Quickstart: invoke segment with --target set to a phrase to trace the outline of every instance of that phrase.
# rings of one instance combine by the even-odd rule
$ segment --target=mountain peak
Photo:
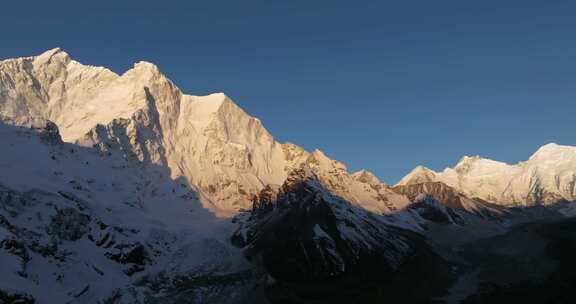
[[[322,159],[326,159],[328,158],[324,152],[318,149],[316,149],[311,153],[316,157]]]
[[[507,163],[493,160],[476,155],[477,156],[465,156],[461,158],[454,168],[458,172],[462,174],[468,172],[474,168],[478,169],[487,170],[497,170],[509,166]]]
[[[555,159],[559,160],[568,157],[572,157],[576,156],[576,147],[560,145],[555,143],[550,143],[540,147],[529,159],[531,161],[543,160],[548,159]]]
[[[430,169],[426,167],[420,165],[415,168],[407,175],[400,180],[396,185],[405,185],[436,181],[437,177],[437,173]]]
[[[66,53],[59,47],[55,47],[57,48],[50,49],[44,52],[37,57],[44,57],[48,56],[49,57],[54,55],[58,53]]]
[[[315,149],[309,156],[307,162],[310,165],[314,168],[321,171],[326,172],[334,170],[347,171],[346,166],[342,163],[332,159],[328,157],[325,153],[318,149]]]
[[[360,182],[365,183],[372,185],[376,185],[381,183],[381,181],[371,172],[364,169],[362,169],[350,175],[354,178],[354,179]]]
[[[562,150],[562,146],[559,145],[555,143],[549,143],[540,147],[534,152],[530,158],[535,158],[554,153],[558,151]]]
[[[456,166],[473,163],[474,162],[483,159],[481,156],[477,155],[471,156],[466,155],[462,157],[461,157]]]
[[[132,77],[139,79],[148,85],[152,85],[156,84],[161,83],[171,82],[161,71],[158,66],[153,63],[146,61],[139,61],[133,64],[133,68],[125,72],[122,76],[131,78]]]
[[[186,109],[188,110],[182,110],[188,114],[184,116],[194,125],[197,130],[201,130],[207,127],[221,107],[224,102],[228,99],[226,95],[222,93],[216,93],[203,96],[186,96],[191,100]]]
[[[53,61],[54,60],[56,60],[67,63],[71,60],[70,56],[60,48],[58,47],[46,51],[39,55],[35,57],[35,63],[41,64],[44,63],[49,63]]]
[[[160,73],[158,66],[150,62],[146,61],[140,61],[135,63],[134,62],[133,69],[140,70],[142,70],[149,71],[153,73]]]
[[[424,166],[420,165],[416,166],[418,167],[415,167],[414,171],[423,171],[425,172],[432,171],[432,170]]]

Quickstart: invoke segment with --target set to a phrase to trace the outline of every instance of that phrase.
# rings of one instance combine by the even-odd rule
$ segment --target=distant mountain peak
[[[418,167],[403,178],[397,185],[405,185],[428,181],[437,181],[442,182],[454,188],[472,198],[480,198],[486,201],[502,205],[529,205],[537,203],[549,204],[564,200],[569,201],[576,201],[576,147],[559,145],[554,143],[550,143],[541,147],[526,161],[513,165],[477,156],[463,156],[454,168],[447,168],[443,171],[438,173],[423,167]]]
[[[437,173],[430,169],[426,167],[420,165],[415,168],[407,175],[400,180],[396,185],[405,185],[422,183],[427,182],[432,182],[436,181],[437,177]]]
[[[369,184],[373,185],[377,185],[382,183],[373,173],[367,170],[363,169],[360,170],[350,175],[354,178],[354,179],[360,182]]]
[[[134,64],[132,69],[127,71],[126,73],[135,72],[141,73],[144,74],[156,75],[160,75],[162,74],[158,66],[150,62],[146,61],[139,61],[135,63]]]
[[[466,155],[462,157],[461,157],[457,164],[457,165],[462,164],[467,164],[480,160],[484,159],[484,158],[478,155],[476,155],[470,156]]]
[[[344,164],[338,161],[332,159],[327,156],[322,150],[316,149],[311,153],[307,162],[313,169],[317,170],[326,171],[330,171],[334,170],[347,172],[347,168]]]
[[[70,56],[64,51],[61,48],[58,47],[48,50],[37,56],[36,55],[36,60],[41,61],[47,61],[53,58],[63,59],[68,60],[70,60]]]
[[[560,161],[567,158],[572,158],[576,157],[576,147],[556,144],[557,143],[550,143],[540,147],[529,159],[529,161],[534,161],[550,159],[552,160]]]

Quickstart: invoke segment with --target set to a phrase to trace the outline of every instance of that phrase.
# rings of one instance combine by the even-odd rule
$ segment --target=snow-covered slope
[[[195,192],[184,179],[172,180],[165,168],[126,159],[121,149],[110,149],[107,153],[67,143],[63,143],[54,124],[38,119],[14,125],[0,124],[0,136],[2,143],[0,162],[0,263],[3,273],[0,283],[0,300],[13,299],[33,299],[38,303],[100,303],[114,298],[119,303],[135,303],[164,296],[166,304],[173,300],[168,292],[187,280],[234,275],[249,269],[238,250],[230,245],[228,239],[235,226],[228,221],[219,219],[201,205]],[[217,294],[243,291],[241,279],[230,285],[222,284],[190,287],[190,295],[201,301],[225,301]],[[163,289],[167,293],[158,293],[155,286]]]
[[[276,142],[259,120],[248,115],[223,93],[204,96],[185,95],[152,64],[142,61],[120,76],[107,69],[83,65],[71,59],[68,54],[58,48],[34,57],[11,59],[0,62],[0,115],[17,120],[40,117],[54,122],[59,128],[64,141],[76,143],[84,147],[96,147],[105,153],[113,147],[123,149],[126,158],[149,163],[168,168],[171,178],[184,177],[198,192],[204,206],[222,216],[229,216],[250,207],[252,198],[267,185],[282,185],[288,172],[313,159],[320,165],[316,168],[329,176],[332,188],[344,188],[339,193],[354,201],[361,201],[374,211],[385,212],[401,208],[407,203],[405,199],[392,198],[382,207],[383,194],[395,195],[384,190],[371,189],[366,183],[358,182],[320,152],[310,154],[294,144],[283,144]],[[338,177],[334,177],[330,169],[338,169]]]
[[[522,206],[538,204],[550,204],[565,201],[576,201],[576,147],[558,145],[553,143],[542,146],[526,161],[513,165],[478,157],[463,157],[454,168],[448,168],[441,172],[435,172],[427,168],[419,167],[403,178],[397,185],[401,186],[405,185],[431,181],[442,182],[454,188],[472,198],[480,198],[487,201],[507,206]]]

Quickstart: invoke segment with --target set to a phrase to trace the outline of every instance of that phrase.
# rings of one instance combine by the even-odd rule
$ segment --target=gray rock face
[[[407,196],[411,201],[416,202],[428,197],[432,198],[446,207],[451,209],[465,211],[472,213],[476,213],[479,215],[497,215],[504,212],[505,208],[485,201],[477,198],[473,199],[469,198],[455,189],[441,182],[426,182],[422,183],[417,183],[406,185],[398,185],[392,188],[393,190]]]
[[[383,217],[355,207],[351,203],[329,193],[309,169],[300,169],[292,172],[278,192],[265,191],[255,203],[255,207],[251,212],[240,217],[241,228],[234,235],[234,242],[244,248],[246,257],[262,268],[274,281],[267,288],[269,297],[275,301],[285,298],[305,302],[315,298],[338,303],[358,300],[366,290],[387,289],[377,285],[394,278],[400,273],[409,270],[404,269],[404,264],[411,260],[425,259],[436,260],[437,265],[444,265],[443,261],[431,252],[422,238],[416,233],[398,228],[385,222]],[[341,290],[335,290],[333,286],[339,286]]]
[[[91,217],[78,211],[74,208],[64,208],[66,209],[57,210],[56,214],[51,218],[47,233],[63,240],[76,241],[83,237],[89,230],[88,226],[91,221]]]

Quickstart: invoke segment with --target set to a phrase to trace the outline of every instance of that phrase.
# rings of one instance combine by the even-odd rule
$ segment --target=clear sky
[[[121,74],[139,60],[152,61],[187,94],[202,94],[224,91],[250,114],[259,118],[278,140],[294,142],[310,150],[317,148],[348,165],[350,171],[366,167],[391,184],[419,164],[438,169],[455,164],[462,155],[479,155],[508,162],[516,162],[527,158],[541,145],[550,142],[575,145],[576,89],[576,1],[461,1],[174,1],[1,1],[0,6],[0,58],[33,55],[54,47],[61,47],[77,60],[87,64],[106,66]]]

